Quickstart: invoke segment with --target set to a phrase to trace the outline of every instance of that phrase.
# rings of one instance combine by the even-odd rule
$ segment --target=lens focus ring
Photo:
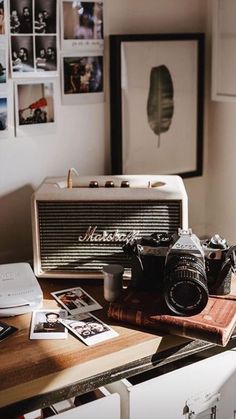
[[[206,306],[208,299],[208,295],[207,280],[203,261],[195,256],[186,254],[179,257],[175,257],[170,260],[170,263],[167,263],[164,282],[164,293],[166,302],[171,311],[176,314],[185,315],[191,315],[199,313]]]

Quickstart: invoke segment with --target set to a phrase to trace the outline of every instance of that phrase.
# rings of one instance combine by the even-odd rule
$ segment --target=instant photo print
[[[61,0],[61,42],[62,50],[80,50],[84,51],[91,50],[102,51],[104,47],[104,2],[98,2],[88,1],[78,2],[71,0]]]
[[[34,80],[30,79],[27,81],[17,81],[15,84],[15,102],[16,124],[16,137],[38,135],[44,135],[51,134],[56,132],[56,102],[57,104],[56,95],[57,95],[56,80],[52,78],[50,79],[40,79]]]
[[[63,306],[71,315],[75,315],[100,309],[103,307],[80,287],[72,288],[66,289],[51,293],[53,297],[57,300],[59,304]]]
[[[0,342],[10,336],[10,335],[14,333],[19,329],[13,326],[10,326],[9,324],[0,321]]]
[[[65,105],[70,105],[96,103],[101,103],[104,99],[103,76],[103,55],[89,52],[83,54],[76,52],[74,54],[68,53],[63,53],[61,56],[61,62],[62,76],[61,80],[62,84],[62,103]]]
[[[31,327],[30,332],[30,339],[43,339],[47,340],[52,339],[66,339],[68,334],[67,330],[61,322],[61,320],[67,318],[67,311],[60,309],[40,309],[42,310],[37,310],[32,313]]]
[[[109,326],[96,317],[90,313],[86,313],[74,316],[70,316],[66,319],[62,319],[61,322],[78,338],[84,343],[88,346],[92,346],[93,345],[104,341],[112,338],[118,336],[118,333]]]
[[[13,94],[13,83],[11,79],[8,79],[7,83],[0,84],[0,141],[8,139],[14,137],[15,128],[14,125],[14,117]]]

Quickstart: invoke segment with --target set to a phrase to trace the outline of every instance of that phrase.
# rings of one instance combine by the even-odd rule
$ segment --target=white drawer
[[[120,419],[120,398],[118,394],[108,394],[102,398],[93,401],[71,409],[59,414],[55,416],[55,419],[75,419],[79,418],[86,419]]]
[[[142,381],[144,375],[136,376],[107,385],[108,391],[120,393],[121,398],[121,419],[144,419],[145,417],[149,419],[201,419],[236,419],[236,351],[225,351],[225,352],[153,378]],[[214,416],[214,408],[216,411],[216,416]]]
[[[120,419],[120,397],[118,393],[111,394],[108,390],[101,386],[100,388],[86,395],[76,397],[76,408],[75,405],[75,400],[74,398],[57,403],[47,408],[42,411],[38,410],[25,415],[25,419],[41,419],[45,417],[51,417],[57,419],[96,419]],[[81,401],[82,405],[78,405]]]

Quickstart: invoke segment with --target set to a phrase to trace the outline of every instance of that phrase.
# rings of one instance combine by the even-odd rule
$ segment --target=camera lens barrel
[[[175,314],[189,316],[201,312],[206,305],[209,297],[204,261],[193,255],[187,254],[177,255],[179,256],[174,255],[168,259],[165,269],[164,286],[164,295],[166,303],[170,310]]]

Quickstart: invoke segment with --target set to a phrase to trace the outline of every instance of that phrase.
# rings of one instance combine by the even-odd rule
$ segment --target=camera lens
[[[193,315],[201,312],[206,305],[208,300],[208,294],[207,279],[205,271],[205,266],[203,260],[193,255],[185,254],[176,256],[176,254],[170,258],[165,268],[164,289],[165,301],[170,310],[176,314],[183,315]]]

